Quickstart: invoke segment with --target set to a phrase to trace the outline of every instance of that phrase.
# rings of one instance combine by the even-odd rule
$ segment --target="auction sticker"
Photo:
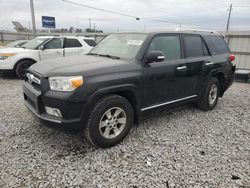
[[[126,43],[129,45],[138,45],[138,46],[142,44],[144,42],[140,40],[130,40]]]

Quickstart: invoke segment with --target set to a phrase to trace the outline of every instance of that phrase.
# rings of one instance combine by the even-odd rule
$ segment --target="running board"
[[[155,108],[166,105],[174,103],[185,100],[197,97],[197,95],[193,95],[191,96],[190,96],[178,99],[171,101],[170,101],[163,103],[158,104],[147,107],[141,109],[141,111],[144,111]]]

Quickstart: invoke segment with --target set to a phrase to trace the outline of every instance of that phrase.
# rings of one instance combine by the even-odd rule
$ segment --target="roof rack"
[[[189,31],[198,32],[202,32],[215,33],[221,35],[219,32],[212,30],[203,30],[197,29],[183,28],[176,28],[175,31]]]

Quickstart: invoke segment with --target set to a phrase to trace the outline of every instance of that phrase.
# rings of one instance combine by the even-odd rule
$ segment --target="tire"
[[[208,82],[206,87],[202,92],[202,93],[198,102],[198,106],[201,110],[208,111],[214,109],[217,104],[219,97],[220,90],[220,86],[219,82],[217,78],[213,77]]]
[[[25,79],[25,76],[28,68],[33,64],[34,64],[34,62],[30,60],[24,60],[20,62],[19,62],[16,67],[15,70],[15,72],[18,78],[23,79]]]
[[[84,132],[85,132],[85,136],[89,142],[99,147],[104,148],[111,147],[119,143],[126,137],[130,130],[133,124],[134,116],[134,112],[132,107],[128,100],[118,95],[109,95],[99,100],[94,106],[91,112],[86,125]]]

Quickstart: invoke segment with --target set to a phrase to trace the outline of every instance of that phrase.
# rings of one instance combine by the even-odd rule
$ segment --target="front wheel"
[[[33,62],[29,60],[24,60],[20,62],[19,62],[17,66],[16,67],[15,72],[18,78],[23,79],[25,79],[26,73],[28,69],[34,62]]]
[[[219,82],[217,78],[214,77],[210,79],[206,87],[202,93],[198,102],[198,107],[203,110],[206,111],[214,109],[217,104],[219,97],[220,90],[220,86]]]
[[[133,124],[134,112],[132,107],[128,100],[118,95],[111,95],[103,98],[98,101],[93,108],[88,120],[85,130],[85,135],[88,140],[92,143],[100,147],[105,148],[113,146],[117,144],[123,140],[127,135],[129,131]]]

